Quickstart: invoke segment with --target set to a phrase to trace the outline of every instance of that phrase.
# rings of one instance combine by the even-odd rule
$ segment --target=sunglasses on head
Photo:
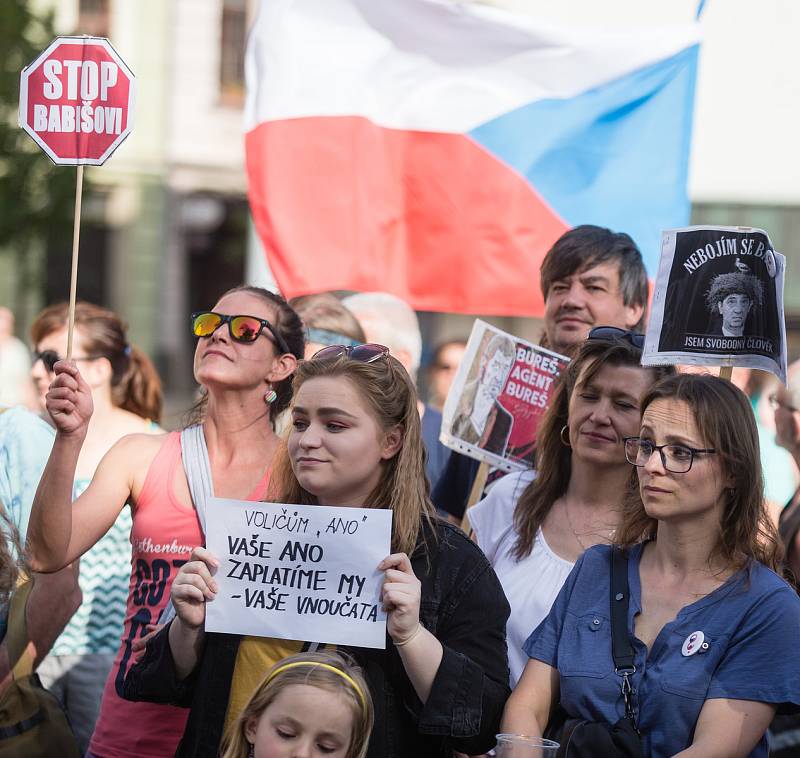
[[[346,345],[334,345],[323,348],[315,353],[310,360],[332,360],[344,356],[354,361],[366,363],[371,363],[381,358],[389,355],[390,352],[388,347],[375,343],[368,343],[354,346]]]
[[[269,331],[278,347],[283,354],[292,352],[283,338],[272,325],[269,321],[252,316],[242,315],[233,316],[210,311],[194,312],[191,317],[193,334],[197,337],[209,337],[219,328],[227,322],[231,339],[238,342],[245,343],[254,343],[265,328]]]
[[[620,328],[611,326],[598,326],[591,329],[587,338],[590,339],[612,342],[618,340],[623,340],[640,350],[644,349],[645,335]]]
[[[65,359],[54,350],[46,350],[39,352],[34,352],[32,357],[34,365],[37,361],[41,360],[45,369],[49,373],[53,373],[55,364]],[[92,361],[104,357],[100,355],[90,356],[71,357],[71,360],[76,362],[83,361]]]

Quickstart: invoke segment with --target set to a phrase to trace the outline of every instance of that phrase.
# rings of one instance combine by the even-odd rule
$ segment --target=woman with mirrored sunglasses
[[[276,458],[270,501],[392,509],[392,552],[376,568],[384,572],[383,601],[388,614],[386,650],[345,648],[363,669],[375,706],[375,724],[368,750],[368,758],[452,758],[454,750],[477,755],[493,746],[500,713],[509,690],[505,635],[508,606],[494,573],[480,550],[456,528],[437,519],[430,501],[416,391],[403,366],[380,344],[325,347],[299,366],[295,377],[291,427],[285,450]],[[205,602],[213,602],[215,589],[210,570],[216,559],[201,547],[181,569],[171,589],[178,617],[149,642],[144,656],[130,671],[125,683],[127,697],[165,700],[190,706],[191,712],[178,757],[216,758],[224,728],[234,722],[247,697],[268,670],[277,649],[306,647],[310,643],[204,633]]]
[[[493,485],[486,497],[467,512],[475,540],[490,558],[512,606],[507,630],[512,687],[516,684],[528,660],[523,648],[526,639],[547,613],[576,560],[591,545],[609,542],[621,518],[622,494],[632,474],[626,461],[622,440],[638,432],[640,419],[639,400],[649,387],[672,368],[642,368],[638,336],[614,327],[597,327],[579,349],[556,388],[538,430],[536,454],[537,470],[508,474]]]
[[[642,399],[640,432],[626,441],[626,453],[637,474],[638,484],[630,489],[615,540],[628,580],[627,593],[611,590],[610,570],[612,547],[604,544],[587,550],[569,575],[550,612],[524,645],[530,661],[506,708],[503,728],[535,735],[544,729],[552,706],[558,702],[571,718],[615,724],[630,703],[645,755],[714,758],[765,758],[769,752],[764,734],[775,712],[800,711],[800,598],[777,573],[782,555],[764,500],[757,429],[748,398],[731,383],[709,375],[677,375],[660,380]],[[621,636],[631,651],[629,666],[615,670],[611,635]],[[612,631],[611,598],[629,603],[622,627]],[[620,693],[623,680],[629,685],[627,698]]]
[[[303,325],[282,297],[256,287],[238,287],[224,294],[211,310],[193,316],[192,325],[197,341],[194,357],[194,373],[203,394],[193,413],[195,444],[184,449],[180,433],[126,436],[114,445],[101,462],[89,487],[69,509],[71,479],[87,433],[92,407],[86,362],[55,364],[55,375],[46,403],[57,430],[55,445],[38,492],[31,520],[31,544],[33,565],[51,571],[80,557],[100,539],[127,502],[131,504],[133,557],[122,642],[105,686],[98,722],[88,752],[97,758],[126,755],[161,756],[173,755],[185,727],[186,711],[168,706],[129,702],[121,697],[123,679],[145,636],[152,632],[169,598],[169,589],[178,569],[204,541],[187,479],[209,473],[212,493],[221,497],[260,499],[265,495],[273,456],[280,443],[273,427],[277,416],[287,407],[291,394],[291,376],[304,349]]]

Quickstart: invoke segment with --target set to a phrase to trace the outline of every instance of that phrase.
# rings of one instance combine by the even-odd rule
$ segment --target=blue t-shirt
[[[652,757],[671,756],[690,746],[698,716],[706,699],[727,698],[772,703],[790,710],[800,707],[800,599],[787,583],[757,561],[737,573],[710,594],[683,608],[674,620],[663,627],[649,651],[634,635],[634,616],[641,611],[641,587],[638,567],[643,545],[632,548],[628,568],[630,595],[628,627],[635,654],[636,672],[633,676],[638,725],[643,737],[644,753]],[[571,716],[613,724],[624,715],[619,678],[615,673],[611,654],[610,597],[610,547],[597,546],[585,551],[568,577],[549,614],[525,642],[525,653],[559,670],[561,704]],[[688,656],[681,653],[685,641],[697,631],[703,632],[708,647]],[[767,758],[767,744],[765,736],[749,756]]]
[[[24,545],[34,496],[42,473],[47,462],[55,434],[54,429],[36,415],[20,406],[0,411],[0,501],[9,519],[18,531],[20,544]],[[0,640],[6,635],[7,608],[4,604],[0,609]],[[10,537],[7,524],[0,520],[0,536]],[[16,554],[15,545],[11,542],[12,554]]]
[[[0,499],[10,519],[19,531],[21,544],[24,544],[34,496],[55,438],[55,431],[41,418],[21,407],[14,407],[0,413]]]

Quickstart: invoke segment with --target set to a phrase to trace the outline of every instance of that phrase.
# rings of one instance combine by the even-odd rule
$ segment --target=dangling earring
[[[569,434],[568,425],[564,425],[561,429],[560,434],[560,439],[563,445],[567,447],[571,447],[569,439]],[[565,430],[567,433],[567,440],[564,439],[564,434]]]
[[[270,405],[275,402],[277,398],[277,394],[275,390],[270,386],[264,396],[264,400],[267,405]]]
[[[251,743],[249,743],[248,758],[254,758],[254,745]]]

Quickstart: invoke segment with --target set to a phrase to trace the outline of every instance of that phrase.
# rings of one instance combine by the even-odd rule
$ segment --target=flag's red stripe
[[[399,295],[420,310],[507,315],[542,316],[543,302],[538,286],[540,262],[546,250],[568,227],[522,177],[465,135],[405,131],[379,127],[362,117],[311,117],[263,123],[246,135],[250,201],[257,228],[267,250],[270,266],[283,293],[289,297],[331,289],[384,290]]]

